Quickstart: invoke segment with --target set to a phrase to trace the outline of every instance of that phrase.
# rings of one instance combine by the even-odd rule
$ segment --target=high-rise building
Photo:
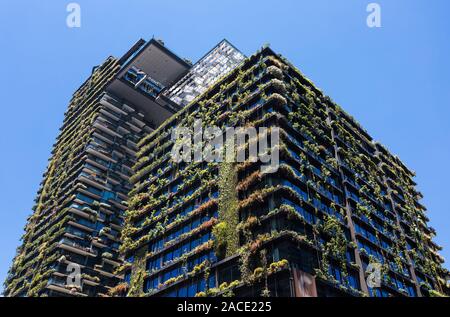
[[[120,243],[119,238],[128,193],[131,188],[128,180],[131,173],[131,167],[135,164],[136,144],[141,137],[153,131],[158,125],[181,108],[160,95],[188,72],[192,65],[165,48],[162,42],[154,39],[147,42],[140,40],[120,59],[110,57],[101,65],[94,68],[90,77],[74,94],[67,111],[36,199],[36,204],[25,228],[25,233],[5,283],[5,296],[97,296],[106,295],[109,288],[117,284],[122,278],[115,273],[115,268],[121,264],[118,248]]]
[[[193,65],[168,50],[160,40],[147,41],[140,40],[121,58],[110,57],[93,71],[90,77],[73,95],[40,188],[20,246],[5,283],[6,296],[224,296],[432,296],[447,292],[439,247],[431,240],[435,233],[430,227],[413,180],[414,173],[368,134],[355,120],[323,94],[291,64],[266,47],[248,59],[225,39]],[[204,126],[261,128],[280,129],[280,145],[270,144],[279,155],[279,166],[274,173],[262,173],[260,161],[232,162],[175,162],[171,151],[175,143],[171,135],[176,126],[192,127],[199,118]],[[266,135],[256,134],[247,138],[246,151]]]
[[[172,101],[188,104],[158,128],[141,139],[132,181],[134,185],[129,198],[121,240],[124,263],[119,269],[125,280],[110,291],[111,295],[148,296],[355,296],[432,296],[447,292],[442,258],[437,252],[440,248],[431,240],[436,231],[427,225],[428,218],[419,200],[422,196],[415,188],[414,173],[384,147],[373,139],[355,120],[319,90],[292,65],[266,47],[249,58],[194,99],[177,87],[168,92]],[[171,151],[175,143],[172,133],[176,127],[193,127],[197,118],[201,119],[205,127],[214,125],[224,130],[228,127],[267,127],[271,134],[279,127],[280,141],[278,146],[272,143],[270,153],[278,150],[280,163],[275,172],[261,173],[261,160],[240,162],[207,162],[200,160],[175,162]],[[247,138],[246,149],[266,135]]]

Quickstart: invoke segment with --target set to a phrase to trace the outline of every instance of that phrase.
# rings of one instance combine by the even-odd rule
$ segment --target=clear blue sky
[[[224,37],[249,56],[266,42],[276,51],[287,57],[323,90],[352,115],[378,140],[399,156],[409,167],[417,172],[416,180],[425,197],[422,202],[428,207],[431,224],[438,231],[436,241],[444,247],[443,255],[450,260],[450,208],[448,203],[450,172],[450,18],[450,0],[379,0],[382,10],[382,28],[368,28],[366,24],[366,5],[376,0],[319,0],[301,1],[297,0],[171,1],[120,1],[78,0],[81,7],[81,29],[71,29],[66,26],[66,6],[70,1],[41,0],[37,1],[3,0],[0,5],[0,33],[2,73],[0,80],[1,123],[0,128],[0,247],[0,281],[3,281],[19,241],[26,218],[31,212],[31,207],[70,96],[90,73],[92,66],[99,64],[109,55],[120,56],[138,39],[156,37],[163,39],[168,47],[181,56],[195,61]]]

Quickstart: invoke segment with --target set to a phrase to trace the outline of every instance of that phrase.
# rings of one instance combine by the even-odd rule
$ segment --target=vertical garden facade
[[[145,125],[139,116],[128,109],[122,109],[112,105],[110,96],[99,96],[106,84],[120,68],[117,59],[110,58],[96,69],[90,77],[74,95],[65,116],[60,135],[55,143],[51,158],[37,197],[33,215],[29,218],[22,244],[7,278],[5,294],[9,296],[76,295],[93,295],[106,292],[107,287],[118,281],[118,277],[112,272],[119,263],[117,250],[119,246],[118,235],[122,221],[121,215],[125,207],[121,202],[127,198],[128,186],[127,182],[134,159],[134,143],[136,139],[124,137],[117,131],[133,121],[140,132]],[[67,283],[67,277],[72,271],[70,263],[76,263],[80,265],[82,276],[80,284]]]
[[[125,256],[125,262],[118,269],[125,279],[110,291],[110,295],[149,296],[432,296],[445,293],[445,274],[438,246],[431,240],[436,233],[428,225],[424,207],[418,202],[422,195],[415,189],[414,174],[399,159],[374,140],[356,121],[319,90],[293,66],[268,48],[264,48],[249,58],[138,143],[137,162],[134,166],[133,184],[121,238],[121,251]],[[280,165],[275,173],[261,173],[261,162],[211,162],[197,161],[174,163],[170,152],[175,143],[170,134],[177,126],[192,127],[196,119],[202,119],[203,126],[233,127],[280,128],[280,145],[270,150],[280,152]],[[382,278],[374,284],[369,281],[374,267]],[[263,136],[247,139],[246,148]]]

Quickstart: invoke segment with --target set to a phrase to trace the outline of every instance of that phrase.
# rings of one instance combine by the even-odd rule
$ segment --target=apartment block
[[[284,297],[341,296],[405,297],[436,296],[448,292],[445,283],[446,271],[437,245],[432,241],[435,231],[427,223],[426,208],[420,203],[421,193],[417,191],[413,173],[400,159],[371,137],[359,123],[323,93],[294,66],[265,46],[215,83],[189,100],[187,105],[138,142],[138,152],[131,179],[133,187],[130,193],[121,237],[124,262],[117,270],[125,279],[110,291],[110,295],[177,297],[210,296],[280,296]],[[280,132],[280,145],[271,145],[271,151],[279,151],[280,161],[278,169],[272,173],[261,173],[262,162],[249,160],[242,162],[208,162],[202,161],[174,162],[171,150],[175,144],[172,133],[176,127],[192,127],[199,118],[205,127],[214,125],[224,130],[228,127],[267,127],[271,135],[276,127]],[[254,138],[249,137],[244,146],[247,150],[264,136],[259,134]],[[180,102],[187,95],[179,90],[176,101]]]
[[[110,57],[99,66],[94,68],[91,75],[73,95],[67,110],[36,198],[32,214],[28,219],[22,241],[5,282],[5,296],[106,296],[109,289],[121,281],[122,277],[115,272],[122,262],[118,249],[120,245],[119,240],[128,193],[132,189],[128,179],[132,174],[131,168],[136,162],[137,143],[140,138],[150,133],[162,122],[178,111],[181,107],[160,96],[165,90],[187,74],[192,65],[168,50],[161,41],[153,39],[147,42],[141,39],[121,58]]]

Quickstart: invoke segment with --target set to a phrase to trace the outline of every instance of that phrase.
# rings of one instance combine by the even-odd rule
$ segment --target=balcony
[[[61,248],[81,255],[95,257],[98,253],[90,247],[89,247],[84,243],[82,243],[76,242],[67,238],[63,238],[58,242],[58,246]]]

